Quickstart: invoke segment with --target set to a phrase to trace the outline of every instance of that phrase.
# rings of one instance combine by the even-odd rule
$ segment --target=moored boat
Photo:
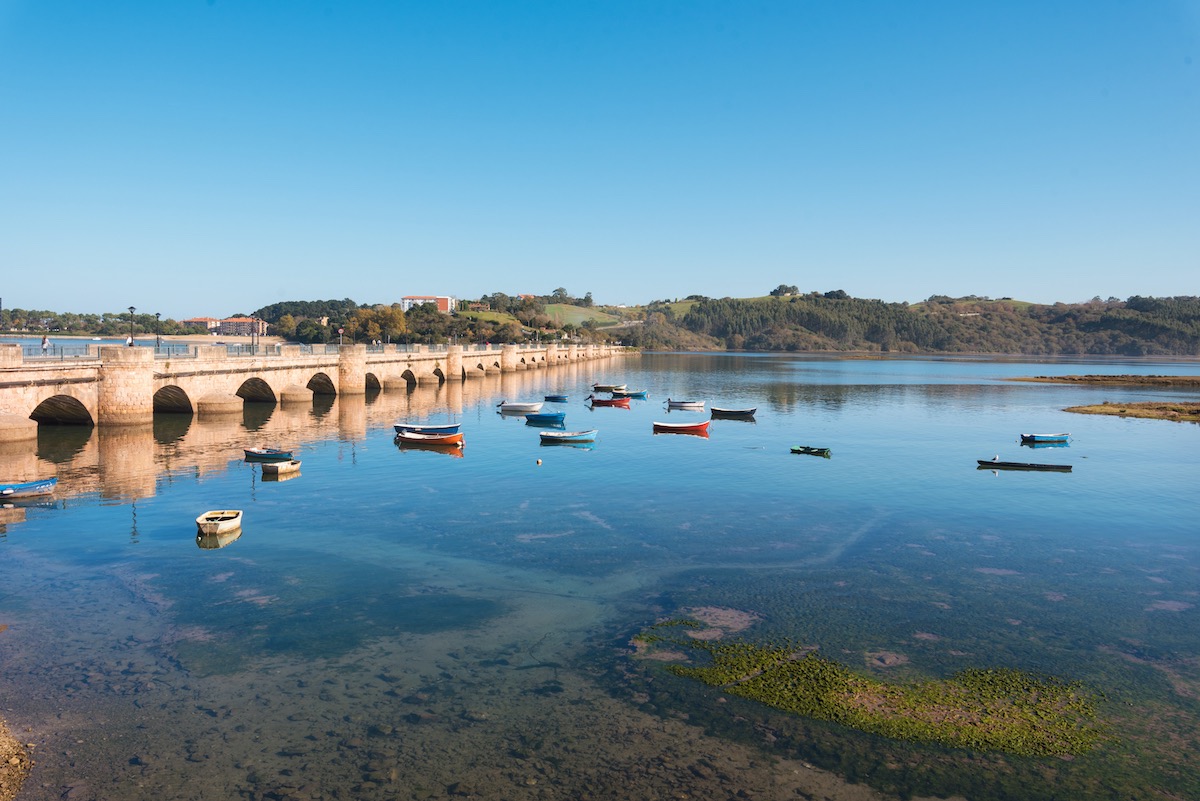
[[[793,454],[813,455],[827,458],[831,458],[831,450],[827,447],[805,446],[792,446],[790,450]]]
[[[285,461],[262,463],[261,470],[264,476],[273,475],[275,476],[296,474],[300,470],[301,464],[300,460],[293,459]]]
[[[614,407],[629,408],[630,400],[628,397],[615,397],[607,399],[597,398],[590,394],[584,401],[590,403],[592,407]]]
[[[587,443],[594,442],[599,430],[588,430],[569,432],[547,431],[538,433],[542,443]]]
[[[566,412],[538,412],[525,414],[527,424],[536,426],[543,425],[556,425],[561,424],[565,421]]]
[[[253,448],[244,449],[245,461],[252,461],[267,462],[274,461],[285,461],[293,459],[293,451],[266,447],[257,447]]]
[[[433,424],[424,424],[402,423],[398,422],[394,424],[394,429],[396,433],[407,432],[429,434],[441,434],[458,433],[462,423]]]
[[[656,421],[652,423],[654,433],[674,433],[700,435],[706,437],[708,436],[707,430],[710,422],[708,419],[696,422],[679,423],[663,422]]]
[[[1022,443],[1067,443],[1070,437],[1070,433],[1036,434],[1031,434],[1021,433],[1020,438]]]
[[[703,410],[705,405],[705,401],[685,400],[674,400],[668,397],[667,404],[669,409],[674,409]]]
[[[241,527],[243,516],[242,510],[209,510],[196,518],[199,535],[218,535],[231,532]]]
[[[461,432],[442,434],[425,434],[414,432],[398,432],[395,438],[397,442],[413,445],[428,445],[462,447],[464,443],[464,438]]]
[[[622,391],[627,388],[627,384],[607,384],[593,383],[592,388],[593,392],[609,392]]]
[[[0,498],[9,499],[31,497],[50,494],[54,491],[57,483],[57,477],[42,479],[28,482],[0,483]]]
[[[738,418],[745,419],[755,417],[757,407],[739,408],[732,408],[710,407],[711,415],[714,418],[729,418],[734,419]]]
[[[978,469],[993,470],[1014,470],[1071,472],[1072,465],[1044,464],[1004,461],[994,460],[977,460]]]
[[[565,394],[551,394],[544,396],[544,401],[552,403],[564,403],[568,402],[568,396]]]
[[[519,414],[535,413],[539,411],[543,405],[543,402],[509,402],[505,400],[496,405],[502,413]]]
[[[648,395],[648,390],[612,390],[612,396],[615,398],[624,397],[632,399],[647,399]]]

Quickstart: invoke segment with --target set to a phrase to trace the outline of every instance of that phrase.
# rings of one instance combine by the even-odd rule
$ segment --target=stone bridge
[[[382,346],[370,350],[364,345],[331,346],[324,351],[310,351],[299,345],[283,345],[259,354],[233,356],[225,346],[195,346],[185,355],[156,355],[152,348],[111,346],[95,348],[95,357],[59,361],[25,360],[19,345],[0,345],[0,442],[35,438],[38,424],[139,425],[153,421],[154,412],[188,413],[203,416],[241,414],[244,401],[299,405],[312,403],[314,395],[362,395],[370,391],[407,390],[415,384],[453,382],[494,374],[555,367],[619,355],[623,350],[606,345],[475,346]]]

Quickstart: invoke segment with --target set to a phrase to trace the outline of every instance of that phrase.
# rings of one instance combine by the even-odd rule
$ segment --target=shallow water
[[[37,445],[0,451],[3,479],[60,476],[54,501],[0,511],[1,622],[0,710],[20,737],[36,744],[37,767],[20,798],[501,798],[730,796],[872,798],[885,793],[1006,797],[1002,775],[1019,782],[1023,797],[1133,797],[1134,788],[1200,795],[1196,756],[1200,663],[1195,486],[1200,470],[1200,426],[1064,414],[1067,405],[1187,396],[1171,390],[1012,383],[1014,376],[1089,373],[1196,374],[1196,366],[1142,362],[804,359],[777,355],[648,354],[644,356],[294,408],[248,405],[242,420],[215,422],[160,415],[153,427],[119,430],[42,429]],[[761,617],[742,637],[793,636],[862,671],[897,680],[942,676],[972,665],[1016,667],[1085,682],[1106,696],[1103,712],[1123,736],[1072,762],[1009,759],[893,742],[784,717],[672,677],[629,654],[628,638],[646,624],[697,606],[733,607]],[[494,411],[499,400],[531,400],[562,391],[568,430],[599,428],[594,448],[541,447],[534,427]],[[698,398],[723,407],[758,406],[756,421],[713,420],[708,437],[651,434],[651,423],[708,417],[664,409],[664,398]],[[462,422],[467,444],[459,455],[396,447],[390,425],[397,419]],[[243,533],[220,548],[197,547],[194,517],[211,508],[243,508]],[[304,466],[295,479],[268,482],[240,449],[261,444],[292,446]],[[651,394],[627,410],[584,406],[591,382],[617,380]],[[1071,463],[1072,474],[976,471],[976,458]],[[1019,432],[1066,430],[1074,436],[1068,448],[1022,449]],[[797,444],[831,447],[831,459],[790,454]]]

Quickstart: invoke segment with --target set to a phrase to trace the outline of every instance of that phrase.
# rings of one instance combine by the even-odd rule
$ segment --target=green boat
[[[819,456],[825,458],[831,458],[831,449],[826,447],[803,446],[793,446],[790,453]]]

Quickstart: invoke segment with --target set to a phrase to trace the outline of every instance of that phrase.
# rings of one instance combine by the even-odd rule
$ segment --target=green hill
[[[596,327],[603,327],[615,325],[621,322],[620,318],[597,309],[566,304],[547,304],[544,311],[553,321],[557,328],[569,323],[578,327],[588,320],[594,320]]]

